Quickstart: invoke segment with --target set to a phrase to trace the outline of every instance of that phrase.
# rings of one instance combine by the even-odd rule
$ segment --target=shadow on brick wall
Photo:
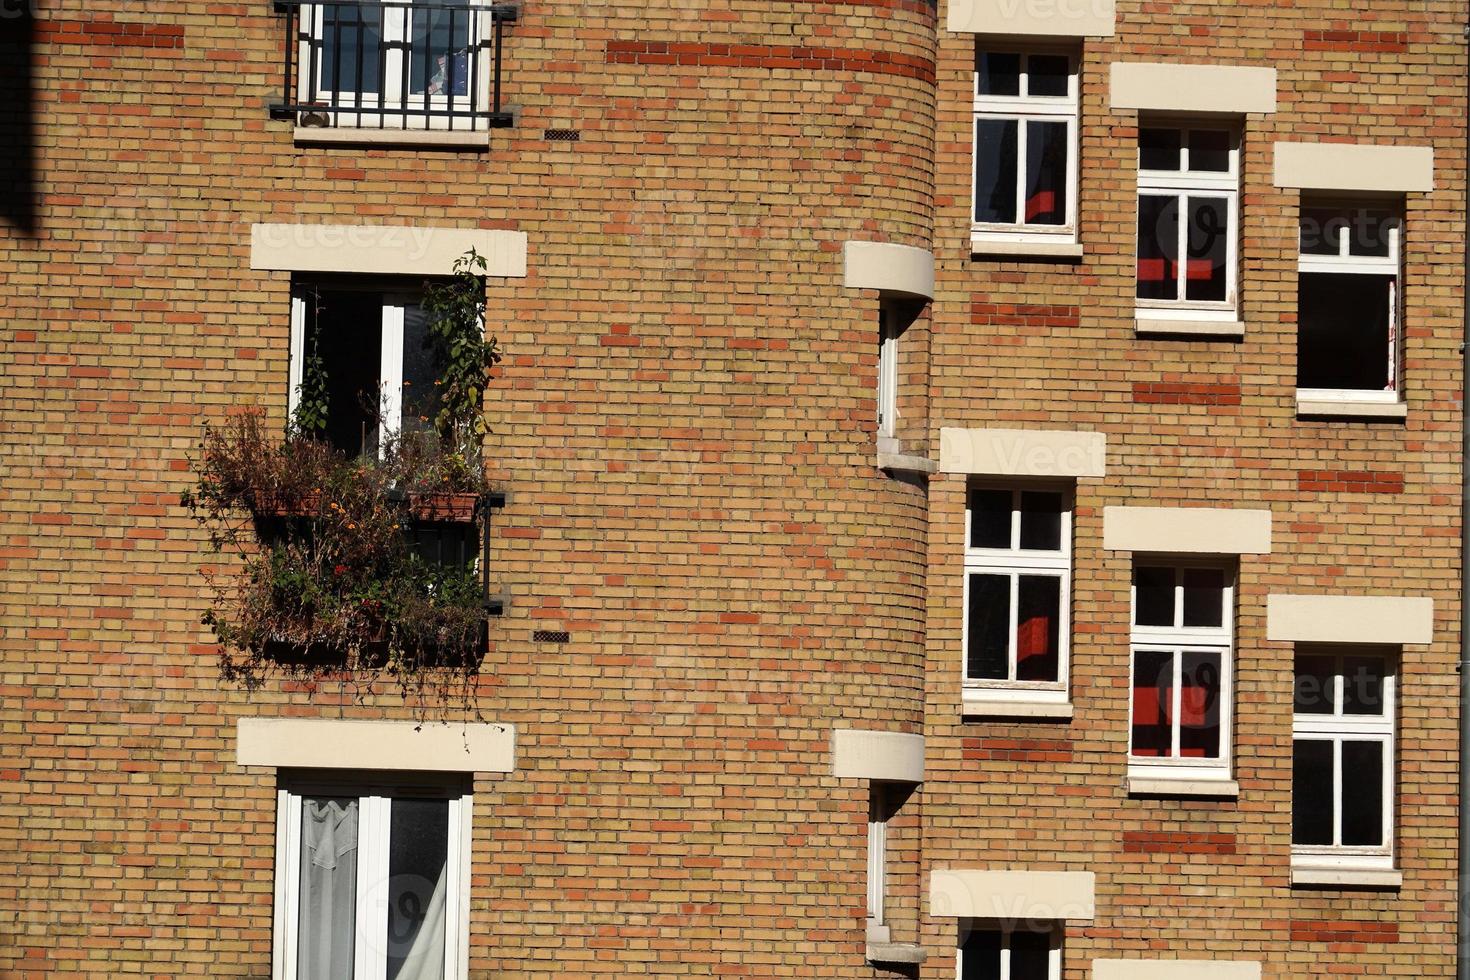
[[[35,126],[35,26],[29,0],[0,0],[0,93],[5,93],[0,99],[0,219],[29,238],[37,233],[37,211],[35,168],[36,140]]]

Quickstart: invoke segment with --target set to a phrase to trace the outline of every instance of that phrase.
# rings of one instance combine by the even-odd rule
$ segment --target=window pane
[[[1068,125],[1063,122],[1044,122],[1028,121],[1027,126],[1027,175],[1024,223],[1040,225],[1063,225],[1066,220],[1068,188],[1067,181]]]
[[[306,797],[302,799],[297,976],[333,980],[351,980],[354,968],[356,884],[359,802],[356,798]]]
[[[969,575],[967,655],[967,677],[972,679],[1001,680],[1009,678],[1009,636],[1010,580],[1007,575]]]
[[[319,7],[322,26],[321,47],[318,55],[319,91],[381,95],[381,84],[379,52],[382,42],[383,10],[375,4],[349,5],[332,4]]]
[[[307,350],[318,353],[327,382],[327,407],[326,436],[331,445],[351,455],[376,453],[380,399],[380,383],[383,300],[380,294],[369,292],[324,290],[307,294]]]
[[[1020,96],[1020,79],[1021,57],[1018,53],[982,52],[977,57],[978,90],[981,95]]]
[[[1333,843],[1333,746],[1331,741],[1296,739],[1293,744],[1293,830],[1292,843],[1300,845],[1329,845]]]
[[[1050,980],[1049,964],[1051,939],[1049,933],[1025,930],[1012,932],[1010,936],[1011,958],[1010,980]]]
[[[1342,845],[1347,846],[1379,846],[1383,844],[1384,821],[1383,816],[1384,743],[1373,741],[1343,741],[1342,746],[1343,797],[1342,802]]]
[[[1176,171],[1180,169],[1181,132],[1176,129],[1144,128],[1139,130],[1139,168],[1145,170]]]
[[[432,429],[432,423],[440,408],[440,387],[435,383],[442,375],[442,369],[428,331],[428,319],[419,305],[413,304],[404,309],[403,364],[402,427],[403,432]]]
[[[1384,679],[1386,671],[1383,657],[1365,656],[1350,656],[1343,659],[1343,713],[1349,715],[1360,715],[1380,716],[1389,713],[1391,707],[1385,703]]]
[[[1186,298],[1193,301],[1224,301],[1227,297],[1227,268],[1229,233],[1229,202],[1223,198],[1206,198],[1190,197],[1189,204],[1188,252],[1186,270]]]
[[[1173,655],[1167,652],[1147,651],[1135,651],[1132,684],[1132,709],[1131,754],[1140,757],[1166,757],[1172,755],[1172,722]]]
[[[1018,617],[1016,642],[1017,680],[1054,682],[1058,680],[1060,658],[1059,654],[1061,581],[1060,577],[1022,575],[1018,583]]]
[[[1068,56],[1062,54],[1032,54],[1026,61],[1026,95],[1056,96],[1062,99],[1071,94],[1068,90],[1067,80],[1071,73]]]
[[[441,1],[439,8],[412,10],[412,35],[408,54],[410,93],[420,95],[467,96],[470,65],[469,12],[453,0],[446,6]]]
[[[1299,714],[1334,714],[1336,661],[1332,656],[1300,655],[1295,659],[1295,672],[1294,711]]]
[[[1001,980],[1001,958],[1002,936],[997,930],[973,930],[962,937],[961,956],[962,965],[961,980]]]
[[[448,801],[398,798],[391,801],[387,927],[387,978],[393,980],[401,975],[407,980],[442,975],[445,946],[445,932],[449,898],[447,894]]]
[[[1222,626],[1224,622],[1224,603],[1225,573],[1222,569],[1186,568],[1183,572],[1183,616],[1182,625],[1186,627],[1213,628]]]
[[[1339,208],[1303,207],[1300,220],[1300,253],[1306,255],[1340,255],[1341,241],[1349,221]]]
[[[1179,200],[1173,196],[1141,195],[1139,199],[1138,226],[1137,295],[1140,299],[1173,300],[1178,299],[1177,268]]]
[[[1189,133],[1189,169],[1193,172],[1228,172],[1230,168],[1230,134],[1224,131],[1212,130],[1196,130]]]
[[[1391,253],[1392,236],[1398,222],[1396,213],[1380,208],[1357,208],[1349,211],[1350,222],[1348,230],[1350,255],[1369,257],[1388,257]]]
[[[1058,551],[1062,549],[1062,519],[1063,499],[1061,494],[1025,491],[1020,494],[1021,507],[1020,548],[1026,550]]]
[[[976,145],[975,154],[976,168],[975,221],[980,222],[1014,223],[1016,219],[1016,202],[1018,166],[1017,144],[1018,122],[1014,120],[979,119],[976,123]]]
[[[1388,383],[1388,344],[1393,276],[1375,275],[1310,273],[1299,275],[1299,302],[1298,387],[1309,388],[1367,390],[1386,390]]]
[[[1008,490],[986,489],[971,489],[969,493],[970,531],[970,548],[1007,549],[1011,548],[1013,493]]]
[[[1175,569],[1167,567],[1138,566],[1134,572],[1135,602],[1135,624],[1145,626],[1175,626]]]
[[[1221,757],[1222,735],[1223,677],[1220,653],[1211,651],[1185,651],[1183,655],[1179,712],[1180,730],[1180,757],[1216,759]]]

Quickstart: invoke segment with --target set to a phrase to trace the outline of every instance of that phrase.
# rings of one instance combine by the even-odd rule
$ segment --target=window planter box
[[[465,524],[474,522],[480,498],[476,493],[434,493],[414,492],[409,495],[408,505],[410,513],[415,519],[428,522]]]
[[[257,489],[252,493],[254,509],[257,515],[275,517],[307,517],[317,515],[321,505],[321,494],[311,493],[299,496],[288,495],[262,489]]]

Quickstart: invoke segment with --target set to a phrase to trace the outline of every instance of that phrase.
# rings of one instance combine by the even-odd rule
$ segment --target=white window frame
[[[1392,870],[1394,866],[1396,758],[1396,723],[1398,659],[1389,650],[1379,647],[1329,649],[1300,647],[1297,654],[1331,658],[1335,660],[1333,714],[1293,713],[1293,746],[1297,740],[1330,741],[1333,745],[1334,790],[1333,829],[1334,841],[1340,841],[1343,810],[1341,796],[1344,786],[1341,775],[1343,741],[1374,741],[1383,743],[1383,812],[1384,844],[1378,847],[1331,845],[1292,845],[1292,864],[1297,867],[1368,870]],[[1343,658],[1364,656],[1379,657],[1384,661],[1383,694],[1385,712],[1381,715],[1349,715],[1343,713]]]
[[[961,674],[964,691],[995,701],[1067,703],[1069,695],[1073,541],[1074,488],[1057,484],[1029,484],[1021,482],[973,481],[966,486],[964,574],[962,591]],[[1060,581],[1058,639],[1058,680],[1054,682],[1016,680],[1019,577],[1023,575],[1057,577]],[[1008,640],[1008,680],[969,678],[968,672],[969,589],[972,574],[988,574],[1008,577],[1010,585]],[[1061,495],[1061,549],[1057,551],[1022,550],[1019,546],[1021,530],[1020,494],[1027,492],[1053,493]],[[1010,549],[991,549],[970,546],[971,523],[970,492],[974,490],[1009,491],[1012,495]]]
[[[467,19],[466,36],[474,52],[468,60],[475,98],[471,98],[469,83],[464,96],[405,93],[399,84],[390,95],[390,78],[396,83],[403,79],[403,60],[411,42],[412,6],[383,6],[382,41],[386,49],[381,79],[382,93],[359,93],[346,89],[334,91],[324,69],[325,55],[317,57],[313,68],[311,48],[315,44],[325,45],[328,4],[305,4],[300,11],[301,36],[298,40],[298,100],[305,105],[312,97],[312,82],[316,81],[316,93],[344,108],[339,112],[321,110],[333,127],[434,129],[449,128],[451,116],[423,116],[424,108],[468,113],[472,104],[483,111],[490,106],[492,71],[493,18],[487,6],[473,6],[480,0],[470,0],[463,12]],[[374,0],[363,0],[362,6],[367,7]],[[410,75],[409,82],[420,76]],[[310,78],[314,69],[317,79]]]
[[[1178,257],[1178,298],[1174,300],[1142,299],[1135,296],[1135,315],[1138,320],[1180,320],[1229,323],[1238,320],[1238,290],[1240,215],[1239,211],[1241,126],[1223,120],[1145,119],[1139,121],[1138,129],[1177,130],[1181,135],[1180,171],[1144,170],[1141,164],[1141,147],[1137,147],[1137,196],[1173,198],[1178,202],[1179,226],[1176,253]],[[1189,225],[1189,198],[1225,198],[1227,202],[1226,297],[1224,301],[1193,301],[1186,299]],[[1227,172],[1193,171],[1189,169],[1189,136],[1190,132],[1224,132],[1229,140],[1229,167]],[[1135,261],[1138,244],[1135,230]]]
[[[1192,560],[1167,557],[1137,556],[1133,567],[1174,568],[1174,625],[1169,627],[1137,625],[1137,583],[1130,584],[1130,612],[1131,636],[1128,678],[1128,721],[1127,762],[1129,779],[1175,779],[1183,781],[1229,781],[1232,768],[1233,689],[1234,673],[1233,665],[1236,571],[1232,563],[1215,560]],[[1219,653],[1221,668],[1220,757],[1216,760],[1174,756],[1166,757],[1133,756],[1134,705],[1133,682],[1138,652],[1172,653],[1173,691],[1171,747],[1177,751],[1180,742],[1181,720],[1178,699],[1182,698],[1182,654],[1193,651]],[[1186,569],[1220,570],[1225,576],[1222,594],[1222,626],[1215,628],[1183,627],[1184,606],[1183,580]]]
[[[987,931],[998,932],[1002,934],[1000,973],[1000,980],[1019,980],[1011,976],[1011,937],[1018,932],[1043,933],[1049,936],[1048,980],[1062,980],[1063,924],[1057,921],[1046,930],[1009,927],[1002,923],[983,920],[961,920],[961,928],[970,931]],[[962,942],[956,945],[956,979],[962,980],[964,973],[964,951]]]
[[[342,285],[334,283],[327,287],[332,291],[357,290],[379,294],[383,298],[380,324],[379,409],[381,419],[377,436],[380,456],[402,427],[403,356],[406,309],[419,305],[421,297],[417,293],[365,285]],[[291,301],[290,361],[289,367],[288,418],[294,418],[301,397],[307,326],[307,306],[312,292],[319,284],[304,283],[293,286]]]
[[[393,779],[370,774],[283,774],[277,792],[276,845],[272,979],[277,980],[312,980],[297,975],[302,804],[303,796],[356,797],[359,801],[354,980],[384,980],[387,919],[386,896],[378,886],[387,882],[391,800],[396,796],[444,798],[449,802],[446,866],[445,971],[446,980],[467,980],[469,949],[469,898],[472,810],[473,795],[467,779],[437,779],[427,776]],[[369,929],[360,928],[363,923],[376,923]]]
[[[880,304],[878,381],[877,402],[877,436],[889,439],[896,434],[898,413],[897,398],[899,375],[899,322],[898,311],[893,303]]]
[[[1308,198],[1302,202],[1303,208],[1341,208],[1345,210],[1380,208],[1394,213],[1395,217],[1389,225],[1389,255],[1381,257],[1351,255],[1351,233],[1340,234],[1338,255],[1310,255],[1301,251],[1299,234],[1298,273],[1359,274],[1391,277],[1388,340],[1388,387],[1382,390],[1301,388],[1297,390],[1298,401],[1396,403],[1402,400],[1401,351],[1403,266],[1402,261],[1403,208],[1401,200],[1377,199]]]
[[[972,75],[973,116],[970,149],[972,158],[970,211],[972,240],[993,244],[1056,244],[1075,243],[1077,239],[1079,122],[1079,53],[1075,48],[1063,46],[1018,46],[978,40],[975,51],[975,63]],[[1067,208],[1065,222],[1060,225],[1029,225],[1024,222],[1025,187],[1027,155],[1026,122],[1063,122],[1067,123]],[[981,120],[1014,121],[1018,124],[1017,152],[1016,223],[975,221],[979,160],[975,152],[978,138],[978,124]],[[981,95],[979,57],[987,52],[1021,55],[1020,96]],[[1028,96],[1030,55],[1067,57],[1068,61],[1068,96]]]
[[[883,926],[885,922],[885,907],[887,852],[887,818],[885,788],[882,783],[873,783],[871,790],[874,798],[868,824],[867,847],[867,895],[866,900],[869,926]]]

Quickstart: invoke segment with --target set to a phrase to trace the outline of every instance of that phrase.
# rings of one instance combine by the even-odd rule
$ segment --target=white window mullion
[[[1026,172],[1028,152],[1027,117],[1017,117],[1017,175],[1016,198],[1016,225],[1023,227],[1027,224],[1025,212],[1027,173]]]
[[[1183,650],[1174,650],[1172,654],[1172,669],[1173,685],[1170,693],[1171,711],[1171,744],[1169,758],[1178,759],[1182,758],[1181,722],[1180,718],[1182,706],[1182,666]]]
[[[401,302],[385,301],[382,311],[381,332],[381,355],[379,375],[381,388],[380,401],[381,422],[379,433],[379,456],[385,452],[389,441],[396,437],[401,428],[403,391],[403,357],[405,310]]]
[[[301,834],[301,797],[282,789],[277,794],[275,909],[273,943],[273,980],[286,980],[294,976],[298,955],[299,902]]]
[[[295,419],[300,402],[304,375],[305,341],[307,329],[307,300],[306,291],[299,287],[292,290],[289,350],[288,386],[288,419]]]
[[[868,825],[868,868],[867,911],[869,919],[876,925],[883,924],[885,915],[884,900],[886,881],[886,847],[887,827],[880,808]],[[881,806],[881,788],[874,787],[875,803]]]
[[[1019,619],[1018,607],[1019,599],[1019,573],[1013,573],[1009,577],[1010,596],[1008,630],[1008,657],[1007,674],[1008,680],[1015,681],[1018,673],[1018,656],[1017,635]]]
[[[461,980],[468,975],[468,931],[470,864],[472,841],[470,832],[472,801],[468,795],[451,799],[449,805],[449,845],[446,860],[446,888],[445,979],[450,980]]]
[[[1332,796],[1333,818],[1332,838],[1333,846],[1342,846],[1342,829],[1343,805],[1345,796],[1342,775],[1342,759],[1343,741],[1341,736],[1335,736],[1330,740],[1333,748],[1332,759]]]
[[[1188,276],[1188,266],[1187,251],[1191,195],[1181,193],[1178,197],[1177,261],[1176,281],[1177,295],[1179,302],[1187,302]]]

